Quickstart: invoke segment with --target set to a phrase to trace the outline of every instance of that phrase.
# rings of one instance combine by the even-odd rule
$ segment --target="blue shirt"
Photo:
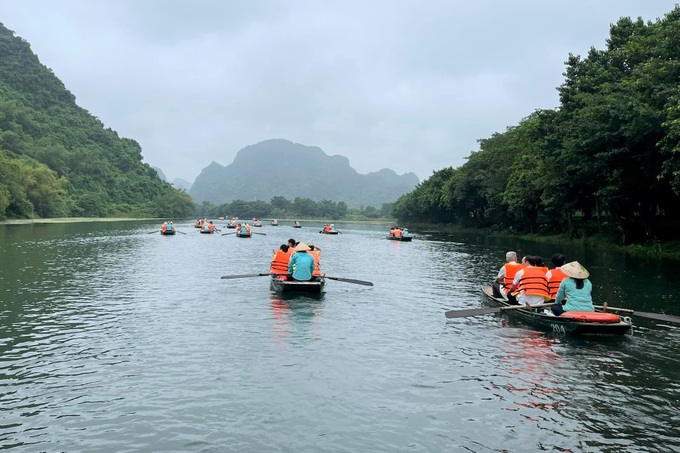
[[[315,262],[313,256],[306,252],[296,252],[290,259],[288,267],[288,272],[295,280],[304,281],[310,281],[315,267]]]
[[[579,289],[576,288],[576,281],[572,278],[566,278],[561,283],[555,299],[556,303],[560,303],[566,296],[567,299],[563,307],[564,311],[594,311],[591,293],[592,291],[592,283],[587,279],[583,279],[583,288]]]

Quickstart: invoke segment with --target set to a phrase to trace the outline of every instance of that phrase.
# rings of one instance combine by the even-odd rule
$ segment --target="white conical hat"
[[[577,261],[573,261],[562,266],[561,265],[561,270],[570,277],[578,279],[585,279],[589,277],[589,272]]]

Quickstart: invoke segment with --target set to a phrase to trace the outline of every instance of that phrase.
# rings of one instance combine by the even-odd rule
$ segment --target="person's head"
[[[544,265],[543,258],[540,256],[534,256],[534,266],[539,267],[544,267]]]
[[[557,254],[552,255],[551,260],[552,264],[556,267],[560,267],[564,265],[566,261],[566,257],[559,253],[555,253]]]
[[[287,253],[289,248],[290,247],[286,244],[282,244],[279,249],[285,253]]]
[[[303,242],[299,242],[295,247],[295,252],[298,253],[300,252],[304,253],[309,251],[310,250],[309,246],[305,243]]]
[[[310,250],[311,252],[311,250],[315,250],[315,248],[314,244],[310,244],[312,243],[308,244],[308,246]]]
[[[208,222],[211,224],[213,224],[213,221]]]
[[[290,248],[291,247],[295,247],[296,243],[295,239],[291,238],[289,238],[287,242]]]
[[[515,251],[508,251],[506,254],[506,262],[517,262],[517,255]]]

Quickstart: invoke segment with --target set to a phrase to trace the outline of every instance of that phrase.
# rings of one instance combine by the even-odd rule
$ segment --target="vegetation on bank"
[[[472,153],[462,167],[441,169],[396,202],[394,214],[402,223],[414,221],[456,225],[514,234],[550,235],[617,244],[636,254],[667,255],[676,255],[680,215],[680,27],[680,6],[655,22],[623,18],[612,26],[605,50],[591,49],[586,58],[569,54],[564,82],[559,88],[560,106],[553,110],[538,110],[504,132],[479,141],[480,150]]]
[[[211,218],[226,217],[224,218],[236,217],[244,219],[253,218],[301,219],[354,220],[390,218],[393,207],[393,203],[384,203],[380,209],[370,206],[349,209],[346,203],[327,200],[316,201],[309,198],[297,197],[293,201],[281,196],[275,196],[269,202],[263,201],[253,201],[235,200],[229,203],[215,204],[204,202],[196,209],[195,216]]]
[[[189,195],[159,178],[155,170],[142,162],[141,147],[133,140],[120,137],[90,113],[76,105],[75,98],[49,69],[42,65],[28,43],[0,24],[0,219],[15,218],[78,216],[104,217],[126,215],[135,217],[188,216],[195,210],[195,203]]]

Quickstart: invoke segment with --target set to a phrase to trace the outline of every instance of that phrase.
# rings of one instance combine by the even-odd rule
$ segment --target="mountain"
[[[172,184],[175,188],[187,191],[187,193],[190,189],[192,185],[193,184],[181,178],[177,178],[172,181]]]
[[[154,166],[150,167],[157,172],[159,178],[163,181],[167,181],[167,178],[164,173],[160,168]]]
[[[30,44],[0,23],[0,218],[14,218],[72,216],[89,216],[96,217],[125,215],[167,217],[188,217],[196,206],[189,195],[176,189],[159,177],[159,173],[143,162],[141,147],[135,140],[121,137],[86,110],[77,105],[75,97],[49,68],[45,67],[31,49]]]
[[[319,200],[344,201],[349,207],[376,206],[395,201],[402,195],[412,191],[420,180],[412,172],[400,176],[388,168],[364,175],[358,173],[351,167],[347,158],[339,155],[329,156],[319,147],[302,145],[281,139],[270,139],[244,148],[238,152],[233,162],[225,167],[215,162],[204,168],[188,192],[200,203],[206,201],[217,204],[239,199],[247,201],[256,200],[268,201],[275,196],[283,196],[291,201],[297,197]]]

